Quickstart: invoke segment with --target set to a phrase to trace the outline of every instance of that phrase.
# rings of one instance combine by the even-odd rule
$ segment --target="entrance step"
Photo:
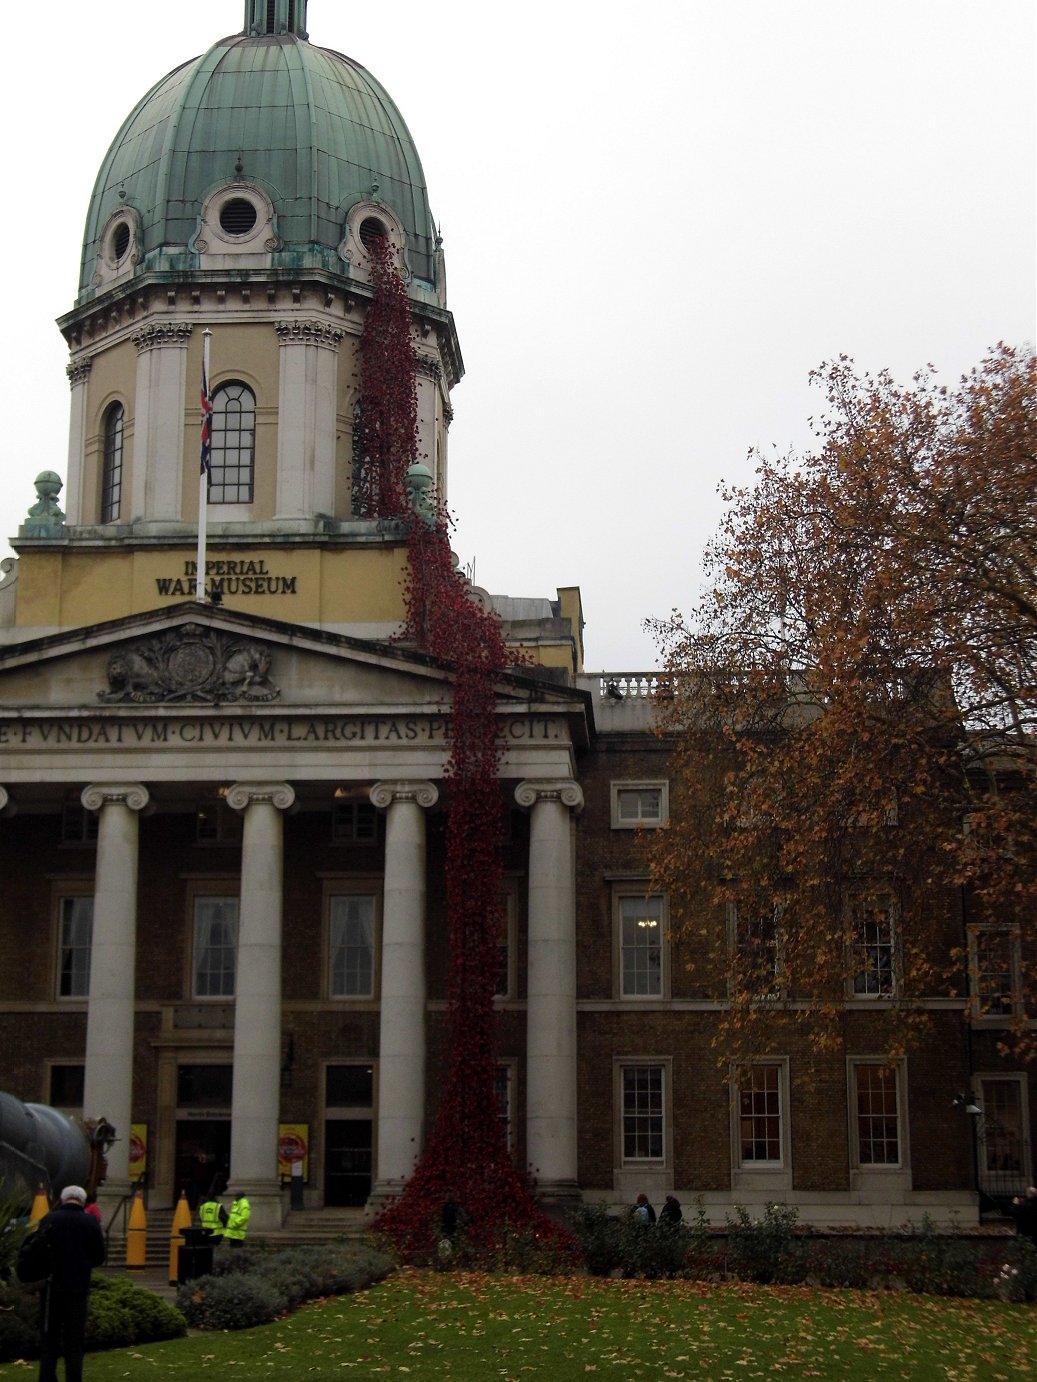
[[[248,1235],[247,1241],[282,1246],[294,1246],[350,1240],[359,1241],[366,1237],[368,1230],[368,1217],[362,1208],[330,1208],[290,1211],[281,1230]],[[145,1266],[148,1270],[168,1268],[170,1240],[173,1216],[173,1209],[148,1210]],[[114,1229],[109,1236],[107,1265],[113,1269],[124,1269],[126,1261],[126,1243],[121,1222],[117,1233]]]
[[[328,1208],[324,1209],[294,1210],[289,1212],[280,1232],[262,1235],[265,1240],[280,1245],[297,1245],[338,1241],[343,1239],[362,1240],[368,1232],[368,1217],[362,1208]]]

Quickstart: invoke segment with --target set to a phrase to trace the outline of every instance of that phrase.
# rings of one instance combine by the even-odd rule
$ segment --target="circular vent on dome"
[[[370,250],[376,241],[387,237],[386,226],[376,217],[366,217],[362,222],[359,229],[359,237],[364,248]]]
[[[244,198],[239,197],[230,199],[220,208],[219,219],[221,228],[229,235],[242,236],[254,230],[258,218],[256,209],[252,202]]]
[[[112,238],[112,251],[116,262],[121,261],[129,248],[131,236],[130,227],[126,222],[120,222],[115,228]]]

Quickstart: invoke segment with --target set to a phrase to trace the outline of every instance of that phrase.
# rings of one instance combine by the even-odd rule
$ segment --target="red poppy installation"
[[[370,248],[375,291],[360,342],[364,471],[361,484],[365,516],[399,520],[409,535],[405,638],[454,668],[450,755],[445,771],[447,808],[446,879],[450,950],[447,1028],[448,1056],[436,1119],[404,1192],[381,1213],[373,1226],[393,1241],[404,1258],[421,1260],[435,1254],[443,1233],[443,1208],[450,1200],[460,1207],[466,1249],[475,1260],[499,1261],[510,1240],[541,1239],[545,1246],[569,1241],[536,1205],[529,1178],[513,1167],[496,1089],[494,989],[503,917],[501,840],[504,810],[499,774],[495,687],[500,672],[516,660],[504,644],[499,618],[477,606],[466,582],[454,567],[444,512],[429,521],[408,507],[405,475],[417,456],[416,355],[410,332],[410,305],[388,241],[380,237]]]

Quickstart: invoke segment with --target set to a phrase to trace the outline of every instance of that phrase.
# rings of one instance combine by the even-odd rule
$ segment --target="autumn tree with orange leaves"
[[[1037,929],[1037,477],[1034,404],[1037,371],[1033,354],[1000,346],[953,389],[922,372],[904,389],[887,374],[861,375],[845,357],[815,373],[828,398],[812,455],[759,460],[754,486],[725,489],[726,515],[706,554],[708,593],[692,611],[655,624],[670,681],[660,730],[675,744],[670,827],[655,836],[655,879],[669,894],[675,956],[707,973],[722,1007],[715,1040],[721,1062],[747,1060],[775,1021],[799,1021],[815,1050],[835,1049],[850,1000],[877,999],[891,1056],[903,1050],[913,1023],[926,1021],[921,999],[969,996],[965,1014],[997,1011],[1010,1018],[1002,1043],[1027,1057],[1035,1053]],[[969,971],[968,927],[994,923],[998,954]]]

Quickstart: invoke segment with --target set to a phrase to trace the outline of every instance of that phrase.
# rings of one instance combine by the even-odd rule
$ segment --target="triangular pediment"
[[[411,648],[323,631],[191,602],[102,623],[0,648],[0,712],[22,709],[91,712],[108,708],[213,707],[367,710],[447,713],[453,696],[452,668]],[[512,701],[525,710],[538,705],[585,718],[584,694],[524,672],[502,674],[498,686],[498,703]]]

